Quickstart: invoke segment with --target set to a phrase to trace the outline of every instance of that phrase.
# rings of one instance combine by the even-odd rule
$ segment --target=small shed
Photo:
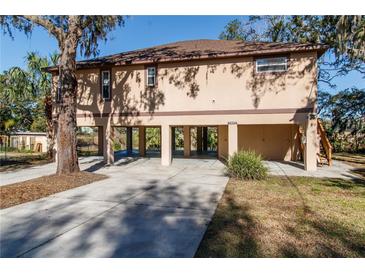
[[[15,132],[10,134],[9,147],[16,148],[20,150],[30,150],[36,152],[47,152],[48,147],[47,136],[45,132]]]

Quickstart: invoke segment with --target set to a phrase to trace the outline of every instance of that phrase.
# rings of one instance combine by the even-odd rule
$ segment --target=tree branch
[[[59,42],[63,40],[64,36],[64,31],[60,28],[56,26],[49,20],[45,19],[40,16],[36,16],[22,15],[22,17],[34,23],[43,27],[53,34]]]

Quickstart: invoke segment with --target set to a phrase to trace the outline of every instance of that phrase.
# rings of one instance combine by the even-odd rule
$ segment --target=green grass
[[[197,252],[195,257],[365,257],[365,182],[360,180],[354,181],[348,181],[340,179],[323,179],[299,177],[271,177],[264,181],[246,181],[230,180],[211,222]]]

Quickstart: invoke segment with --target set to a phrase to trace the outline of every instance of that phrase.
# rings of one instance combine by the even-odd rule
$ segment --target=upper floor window
[[[110,99],[110,71],[106,70],[107,71],[102,71],[102,98],[105,99]]]
[[[148,67],[147,70],[147,85],[151,87],[155,86],[156,84],[156,68],[154,67]]]
[[[256,72],[280,72],[287,71],[287,57],[274,57],[272,58],[261,58],[256,60]]]

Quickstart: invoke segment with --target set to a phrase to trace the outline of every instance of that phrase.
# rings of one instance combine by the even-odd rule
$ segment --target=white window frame
[[[101,79],[102,83],[101,88],[102,88],[101,92],[102,94],[102,98],[105,100],[110,100],[111,94],[111,78],[110,71],[108,70],[104,70],[102,71],[101,72]],[[108,75],[109,82],[108,89],[108,97],[104,97],[104,73],[107,73]]]
[[[288,58],[284,56],[280,56],[282,57],[275,57],[259,58],[255,60],[256,66],[256,73],[267,73],[280,72],[284,72],[288,70]],[[274,65],[285,65],[285,67],[284,69],[276,70],[271,70],[259,71],[258,69],[259,67],[263,67],[268,66],[267,64],[261,65],[258,64],[259,59],[260,60],[264,60],[267,59],[284,59],[284,62],[278,63]],[[268,65],[271,66],[273,65]]]
[[[154,66],[149,66],[151,67],[147,67],[147,86],[152,87],[156,86],[156,67]],[[153,69],[154,72],[153,77],[154,81],[153,79],[153,84],[150,84],[149,82],[149,78],[153,76],[151,75],[150,77],[149,72],[150,69]]]

